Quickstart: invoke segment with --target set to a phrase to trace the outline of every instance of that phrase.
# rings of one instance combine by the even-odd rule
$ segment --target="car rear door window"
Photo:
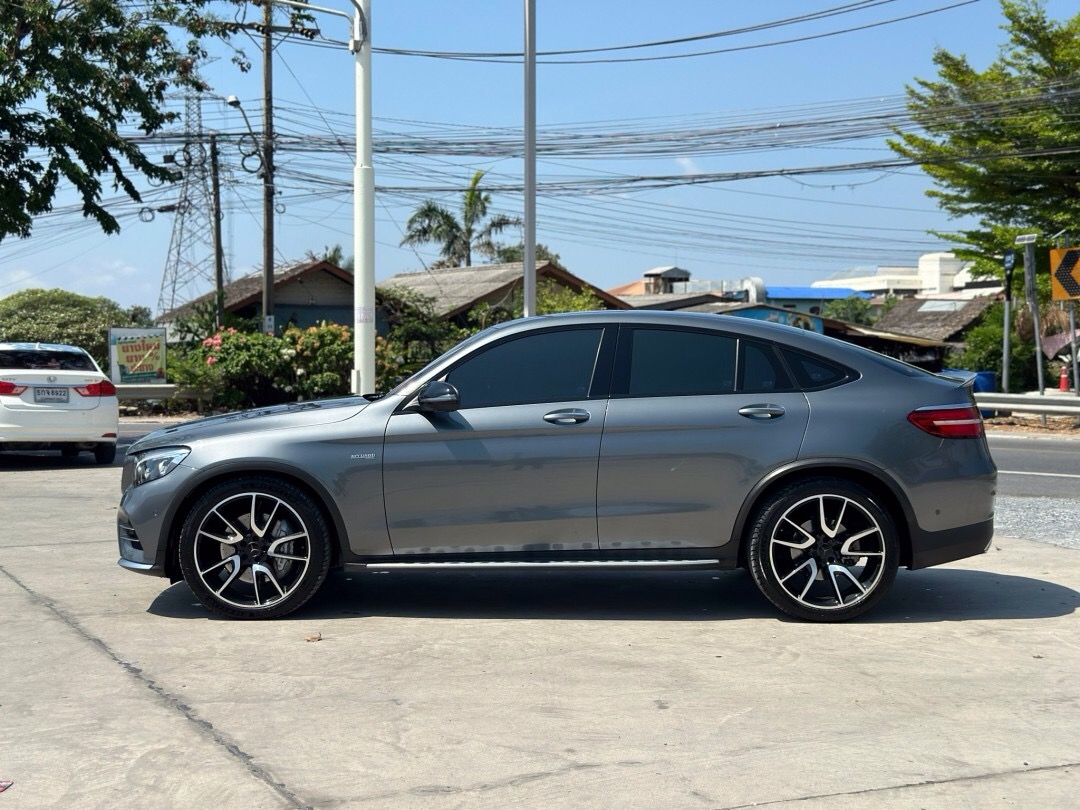
[[[742,393],[761,393],[793,391],[794,387],[788,372],[772,344],[760,343],[752,341],[742,340],[738,379],[738,390]]]
[[[461,409],[536,403],[583,400],[588,398],[604,330],[599,328],[567,329],[534,334],[500,343],[469,358],[450,371],[445,380],[458,388]]]
[[[630,336],[630,354],[628,378],[625,385],[626,394],[635,397],[694,396],[734,393],[735,381],[737,340],[726,335],[708,332],[669,329],[631,329],[623,333]]]
[[[851,377],[851,372],[847,369],[818,357],[800,352],[787,348],[783,348],[782,353],[799,386],[804,389],[818,389],[840,384]]]

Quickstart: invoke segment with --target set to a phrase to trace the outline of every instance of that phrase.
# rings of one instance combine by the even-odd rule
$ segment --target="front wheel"
[[[748,554],[749,568],[759,590],[779,609],[798,618],[826,622],[844,621],[866,612],[881,600],[894,580],[899,561],[895,523],[864,488],[843,479],[820,478],[789,486],[770,497],[758,512],[750,530]]]
[[[272,478],[249,477],[223,483],[209,490],[188,513],[181,531],[179,551],[182,574],[195,595],[211,611],[233,618],[251,619],[280,617],[298,609],[314,595],[326,578],[331,556],[330,533],[322,509],[307,493],[292,484]]]

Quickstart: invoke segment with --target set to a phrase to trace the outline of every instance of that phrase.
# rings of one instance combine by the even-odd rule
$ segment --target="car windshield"
[[[0,350],[0,369],[7,370],[33,370],[37,369],[56,370],[97,371],[93,362],[88,355],[78,352],[52,350],[21,349],[17,350]]]

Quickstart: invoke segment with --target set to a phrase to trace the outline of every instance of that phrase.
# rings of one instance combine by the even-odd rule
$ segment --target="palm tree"
[[[501,214],[495,214],[488,218],[488,207],[491,200],[490,195],[481,191],[478,185],[486,172],[477,170],[463,196],[460,221],[451,211],[432,200],[424,201],[412,214],[406,225],[406,233],[400,244],[404,246],[436,243],[440,244],[440,255],[452,266],[471,266],[473,253],[490,256],[494,256],[497,250],[492,237],[508,227],[521,225],[520,219]]]

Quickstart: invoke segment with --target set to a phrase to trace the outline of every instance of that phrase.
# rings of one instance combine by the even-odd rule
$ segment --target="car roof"
[[[526,331],[546,325],[600,323],[608,320],[625,324],[688,326],[737,332],[747,337],[757,337],[764,340],[797,341],[806,341],[825,352],[851,350],[851,344],[814,331],[758,319],[724,314],[652,310],[603,310],[597,311],[563,313],[535,316],[502,323],[492,330],[504,335],[521,330]]]
[[[0,351],[44,351],[67,352],[75,352],[85,354],[89,353],[80,347],[66,344],[20,342],[2,342],[0,345]]]

